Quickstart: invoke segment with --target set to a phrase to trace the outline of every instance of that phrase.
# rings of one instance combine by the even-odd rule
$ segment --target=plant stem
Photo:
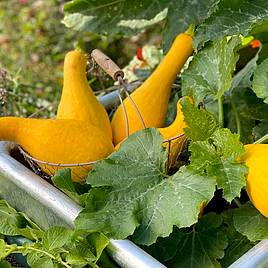
[[[240,135],[241,135],[241,124],[240,120],[239,115],[234,102],[233,101],[232,97],[230,97],[230,100],[231,106],[233,110],[235,117],[237,129],[237,134]]]
[[[184,32],[192,36],[194,36],[195,30],[195,25],[193,24],[191,24],[187,30]]]
[[[29,250],[38,252],[42,253],[52,259],[58,261],[56,262],[60,262],[64,267],[69,268],[73,268],[61,259],[60,260],[56,259],[56,257],[49,253],[41,249],[38,249],[31,246],[16,246],[12,245],[13,247],[12,246],[8,252],[7,251],[8,255],[7,256],[11,254],[12,253],[21,253],[21,251],[25,249],[25,248]],[[14,252],[14,251],[18,251],[19,252]]]
[[[264,143],[268,141],[268,134],[265,135],[253,143],[255,144],[259,144]]]
[[[224,127],[224,121],[223,106],[223,97],[221,96],[219,97],[218,98],[218,117],[219,125],[220,127]]]
[[[234,200],[234,201],[236,204],[239,209],[242,205],[238,198],[236,197]]]

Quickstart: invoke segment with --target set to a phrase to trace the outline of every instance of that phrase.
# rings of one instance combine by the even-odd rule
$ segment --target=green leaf
[[[54,268],[53,262],[52,259],[39,253],[32,253],[27,255],[27,263],[31,266],[29,267],[36,268],[41,268],[39,267],[46,268]]]
[[[59,170],[52,178],[52,181],[54,185],[62,191],[78,204],[82,204],[81,203],[80,195],[77,192],[75,188],[74,184],[71,177],[71,169],[61,169],[63,170]]]
[[[17,229],[17,233],[22,236],[34,241],[39,240],[42,238],[44,231],[38,230],[39,229],[34,229],[31,227],[27,225],[25,228],[19,228]]]
[[[241,41],[238,37],[234,37],[227,41],[227,37],[215,42],[205,48],[195,55],[188,68],[182,73],[182,91],[183,95],[192,96],[198,104],[200,102],[206,97],[210,97],[215,100],[222,96],[227,91],[230,89],[232,82],[232,74],[235,68],[236,63],[239,57],[236,50]]]
[[[6,247],[6,242],[2,239],[0,239],[0,260],[2,260],[5,256],[5,255],[6,249],[5,251]],[[0,263],[1,265],[1,261]]]
[[[190,159],[191,163],[191,167],[197,170],[204,170],[209,178],[210,177],[215,179],[219,188],[223,189],[223,197],[230,203],[235,197],[240,196],[241,188],[245,186],[246,183],[245,178],[247,172],[247,168],[244,164],[237,161],[237,158],[244,153],[244,147],[239,141],[239,136],[231,133],[228,129],[217,129],[207,141],[201,141],[193,142],[190,146],[191,155]]]
[[[259,55],[260,49],[256,54],[244,67],[244,68],[239,71],[233,78],[232,82],[231,91],[236,88],[238,87],[243,88],[251,88],[252,82],[251,78],[254,72],[257,67],[257,62],[259,58]]]
[[[22,225],[25,225],[25,220],[14,208],[10,207],[8,203],[5,201],[4,200],[0,200],[0,233],[6,235],[18,235],[20,234],[19,229]]]
[[[254,140],[258,140],[259,139],[265,135],[268,134],[268,121],[264,121],[260,122],[257,126],[256,125],[253,129]]]
[[[239,258],[243,255],[254,246],[254,244],[250,242],[247,238],[236,231],[234,230],[232,231],[228,230],[227,233],[229,244],[225,251],[225,255],[224,255],[223,259],[219,260],[222,268],[228,267]]]
[[[80,242],[75,244],[68,254],[67,253],[66,259],[68,262],[69,263],[73,265],[85,265],[88,263],[92,263],[98,260],[91,250],[90,246],[91,245],[84,240]]]
[[[268,109],[268,105],[263,102],[262,99],[257,98],[255,94],[251,89],[239,87],[232,91],[232,96],[227,98],[225,102],[225,126],[229,128],[233,132],[237,132],[237,125],[236,121],[235,114],[237,115],[240,123],[240,136],[243,143],[253,143],[253,128],[256,124],[256,120],[263,121],[267,120]],[[233,103],[232,105],[231,100]]]
[[[214,213],[209,213],[201,218],[197,225],[193,227],[193,229],[188,228],[177,230],[175,234],[179,242],[177,246],[177,253],[176,255],[168,267],[174,268],[177,267],[181,268],[196,267],[204,267],[208,268],[213,267],[220,267],[219,259],[223,258],[224,254],[224,249],[228,246],[228,241],[226,236],[225,231],[222,226],[222,217]]]
[[[54,249],[62,247],[70,240],[73,233],[73,231],[69,229],[67,229],[63,227],[55,226],[56,227],[52,227],[44,233],[42,240],[42,243],[43,247],[49,251],[53,250]]]
[[[125,32],[131,31],[131,29],[125,26],[129,20],[135,20],[135,22],[142,19],[148,21],[144,26],[150,25],[163,18],[163,16],[150,23],[151,20],[167,7],[169,1],[164,1],[156,0],[158,1],[140,0],[135,1],[127,0],[114,1],[104,0],[100,0],[96,1],[92,0],[85,1],[79,0],[75,0],[65,4],[64,8],[65,14],[64,22],[66,26],[81,31],[96,32],[94,33],[107,34]],[[139,26],[136,30],[140,30]]]
[[[4,260],[0,260],[0,268],[12,268],[11,264],[8,262]]]
[[[122,239],[132,234],[137,227],[132,239],[138,243],[148,245],[154,243],[159,236],[166,236],[171,233],[173,225],[177,225],[178,227],[189,226],[196,222],[199,214],[201,204],[210,200],[213,196],[215,184],[214,180],[207,180],[203,178],[202,174],[197,174],[186,167],[181,168],[175,175],[169,176],[165,174],[165,168],[166,154],[163,150],[162,145],[162,138],[158,131],[154,129],[146,129],[135,133],[128,138],[121,146],[119,151],[114,153],[106,159],[96,164],[93,170],[88,176],[87,181],[91,184],[93,188],[89,193],[86,209],[81,212],[75,221],[77,229],[86,229],[89,231],[99,231],[115,239]]]
[[[178,245],[180,241],[176,235],[176,231],[174,231],[168,236],[170,237],[162,238],[158,238],[156,242],[148,247],[144,246],[142,248],[152,256],[161,262],[164,263],[172,259],[173,259],[176,254]]]
[[[176,36],[180,33],[185,32],[191,24],[193,25],[197,25],[201,23],[213,13],[217,7],[219,0],[213,0],[193,1],[175,0],[171,0],[168,7],[168,12],[166,20],[166,24],[164,30],[164,46],[165,50],[167,50]]]
[[[240,98],[239,113],[247,118],[249,118],[255,120],[267,120],[268,108],[268,104],[264,103],[261,99],[257,98],[255,94],[252,90],[248,89],[243,89],[237,94],[237,98]]]
[[[183,98],[181,102],[182,106],[182,111],[184,115],[185,123],[186,121],[187,126],[184,130],[184,131],[188,138],[189,138],[193,141],[199,141],[205,140],[212,135],[212,134],[216,129],[218,126],[216,120],[211,113],[207,112],[205,109],[201,108],[199,109],[192,104],[188,98]]]
[[[98,262],[98,265],[102,268],[119,268],[117,264],[112,260],[111,259],[108,254],[104,251],[101,256]]]
[[[266,43],[267,44],[263,44],[262,48],[259,54],[258,64],[262,63],[264,60],[268,58],[268,44]]]
[[[224,158],[228,158],[229,157],[233,159],[235,159],[240,156],[244,154],[245,150],[244,147],[239,140],[239,136],[235,134],[233,134],[227,129],[218,129],[213,133],[212,137],[214,146],[216,146],[217,150],[217,154]]]
[[[95,255],[97,260],[99,259],[103,251],[107,246],[109,243],[109,241],[107,237],[101,233],[92,233],[87,236],[87,240],[90,244],[93,249],[94,255]]]
[[[259,211],[258,210],[254,208],[252,204],[248,202],[248,203],[239,208],[233,210],[233,217],[234,227],[235,227],[237,231],[246,236],[249,240],[254,242],[268,238],[268,219],[261,215]]]
[[[268,20],[268,2],[265,0],[240,0],[232,1],[228,0],[224,0],[220,2],[220,3],[216,12],[215,12],[203,23],[199,26],[197,30],[197,34],[195,40],[195,44],[203,43],[210,40],[216,40],[220,39],[225,36],[237,35],[240,34],[245,35],[249,34],[251,30],[254,26],[259,24]]]
[[[232,210],[228,210],[223,213],[224,223],[226,226],[225,231],[227,235],[229,243],[228,242],[228,246],[225,250],[225,254],[224,256],[220,261],[221,265],[223,268],[228,267],[239,258],[254,246],[254,243],[253,243],[247,239],[247,237],[242,235],[241,233],[237,232],[233,225],[233,219]]]
[[[13,236],[18,235],[22,235],[27,238],[30,239],[36,240],[42,236],[43,232],[38,226],[34,223],[24,214],[20,212],[18,212],[13,208],[5,201],[4,200],[0,200],[0,234],[8,235]]]
[[[259,65],[258,65],[256,70],[254,74],[253,81],[252,89],[256,94],[258,98],[262,98],[265,103],[268,103],[268,85],[268,59],[266,59]]]

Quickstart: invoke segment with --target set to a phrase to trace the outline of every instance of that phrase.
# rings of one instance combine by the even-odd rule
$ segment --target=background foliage
[[[39,115],[45,117],[54,115],[56,106],[62,85],[62,72],[64,56],[67,51],[72,49],[76,46],[80,46],[88,52],[95,48],[98,48],[109,54],[111,58],[115,59],[120,66],[125,66],[134,55],[138,47],[142,46],[145,42],[149,43],[159,44],[159,40],[154,33],[159,29],[150,30],[137,36],[130,38],[123,38],[118,34],[114,34],[107,36],[102,36],[92,33],[81,33],[74,30],[66,28],[61,21],[63,20],[63,6],[66,1],[62,0],[1,0],[0,5],[0,69],[7,71],[6,75],[0,77],[0,91],[6,95],[5,102],[0,111],[1,114],[10,115],[28,116],[40,109]],[[98,79],[94,76],[90,76],[89,80],[95,90],[102,90],[112,84],[112,81],[101,73],[97,73]],[[49,109],[43,109],[42,108],[49,106]]]

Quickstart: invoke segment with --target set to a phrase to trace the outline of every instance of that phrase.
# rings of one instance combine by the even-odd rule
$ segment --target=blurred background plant
[[[45,117],[55,115],[56,107],[61,92],[63,72],[62,74],[64,56],[66,52],[76,46],[80,46],[88,52],[97,47],[105,52],[112,58],[116,60],[120,67],[125,66],[134,55],[139,47],[146,43],[159,45],[160,40],[157,34],[161,31],[156,27],[131,38],[123,38],[119,35],[100,36],[92,33],[80,33],[67,28],[60,22],[63,18],[63,6],[66,1],[60,0],[0,0],[0,104],[1,106],[0,115],[30,116],[31,115]],[[94,89],[100,91],[110,86],[114,83],[103,73],[99,72],[89,76],[89,82]]]

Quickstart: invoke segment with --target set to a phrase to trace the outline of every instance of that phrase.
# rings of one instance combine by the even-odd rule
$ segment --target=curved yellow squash
[[[158,128],[163,126],[165,120],[172,84],[176,78],[177,73],[179,72],[188,58],[192,53],[193,50],[192,45],[192,36],[184,33],[177,36],[170,49],[162,61],[148,79],[138,88],[131,94],[132,98],[139,110],[147,127],[154,127]],[[112,122],[112,126],[114,145],[116,145],[126,138],[126,123],[122,106],[120,104],[113,117]],[[124,102],[128,117],[129,123],[129,133],[131,134],[143,128],[142,122],[141,122],[137,113],[130,100],[127,97]]]
[[[86,76],[86,71],[87,57],[83,52],[76,50],[67,53],[65,57],[64,66],[64,77],[62,94],[60,102],[58,107],[57,116],[58,119],[72,119],[84,121],[87,124],[93,125],[103,130],[112,140],[112,132],[109,118],[107,112],[98,100],[94,94],[88,83]]]
[[[242,158],[245,162],[249,169],[247,177],[247,187],[246,185],[247,192],[253,204],[264,216],[268,218],[268,153],[267,155],[268,149],[268,144],[250,144],[245,146],[246,150],[246,154]]]
[[[177,114],[175,119],[172,124],[171,124],[167,127],[163,128],[159,128],[159,130],[162,135],[164,140],[172,139],[173,138],[179,135],[184,133],[183,129],[186,127],[186,123],[185,123],[183,114],[181,109],[182,109],[180,101],[180,99],[177,103]],[[170,141],[170,146],[168,142],[164,142],[163,145],[167,149],[169,145],[169,165],[172,166],[174,165],[177,159],[178,154],[180,153],[184,142],[186,138],[184,134],[180,137]]]
[[[17,143],[34,158],[47,162],[66,164],[89,162],[103,159],[113,152],[114,148],[111,140],[106,134],[106,133],[95,126],[87,124],[81,121],[69,119],[40,119],[9,117],[2,117],[0,120],[0,140],[6,140],[13,141]],[[85,167],[76,167],[72,169],[73,180],[82,182],[91,166]],[[44,165],[40,165],[44,172],[52,175],[61,168]]]

